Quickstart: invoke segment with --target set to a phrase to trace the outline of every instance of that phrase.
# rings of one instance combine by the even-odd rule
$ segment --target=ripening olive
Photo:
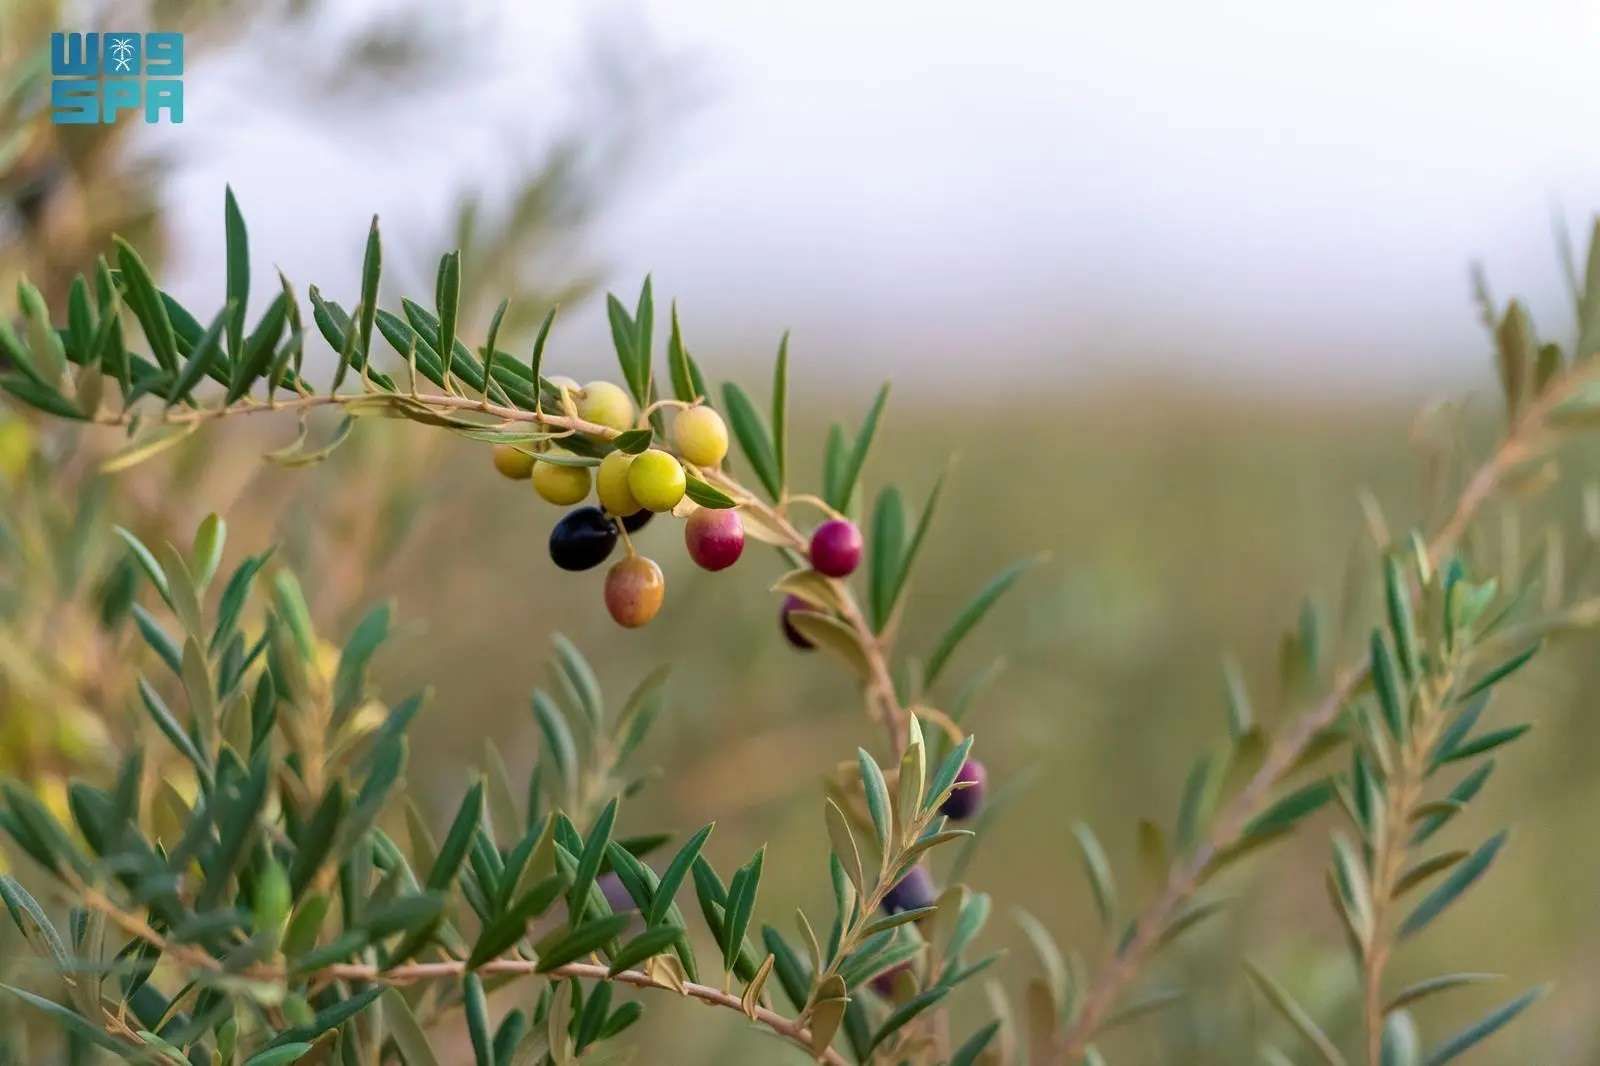
[[[862,556],[863,543],[860,531],[852,522],[844,519],[831,519],[818,526],[811,537],[809,553],[813,568],[827,576],[838,578],[848,576],[858,567]]]
[[[634,457],[629,467],[627,478],[630,491],[639,504],[650,511],[659,512],[671,510],[685,496],[686,476],[681,464],[675,457],[664,451],[651,448]]]
[[[698,406],[681,411],[675,418],[672,428],[674,441],[680,455],[689,462],[702,467],[714,467],[726,456],[729,446],[728,430],[722,417],[710,407]]]
[[[635,413],[633,401],[626,391],[616,384],[605,381],[597,381],[586,384],[577,400],[577,411],[581,419],[620,431],[632,428]]]
[[[615,516],[626,517],[638,512],[642,509],[628,486],[628,475],[634,456],[621,451],[614,451],[604,456],[596,473],[596,491],[600,502],[607,512]]]
[[[814,650],[815,645],[792,624],[791,615],[797,612],[807,612],[816,613],[816,609],[806,601],[792,594],[787,596],[780,609],[780,623],[782,631],[790,644],[800,650]]]
[[[987,784],[987,774],[985,766],[976,758],[969,758],[963,764],[956,776],[956,783],[967,785],[951,792],[939,810],[956,822],[975,815],[982,805]]]
[[[580,502],[588,495],[591,484],[591,474],[588,467],[564,465],[552,462],[537,461],[531,476],[534,488],[541,497],[554,504],[565,506]],[[552,449],[547,455],[560,458],[576,458],[572,453],[562,449]]]
[[[493,463],[498,472],[507,478],[515,480],[526,480],[531,476],[535,462],[532,455],[512,445],[506,444],[496,444],[493,448]]]
[[[615,523],[597,507],[585,506],[574,510],[565,515],[552,529],[549,540],[549,551],[552,561],[562,569],[570,571],[584,571],[599,565],[611,554],[619,537]]]
[[[892,966],[873,977],[870,982],[871,986],[876,993],[885,999],[896,1000],[896,985],[901,974],[911,974],[913,965],[908,961],[903,961]]]
[[[651,621],[659,611],[664,597],[664,577],[658,565],[650,559],[640,556],[629,556],[613,566],[608,573],[605,583],[604,596],[607,609],[618,624],[628,628],[640,627]]]
[[[685,523],[685,542],[688,553],[695,563],[708,571],[717,571],[727,568],[737,561],[743,550],[745,538],[742,520],[735,509],[715,509],[702,507],[692,513]]]
[[[919,865],[912,868],[884,895],[883,908],[890,914],[911,910],[915,910],[931,906],[935,903],[937,896],[932,878],[927,869]]]

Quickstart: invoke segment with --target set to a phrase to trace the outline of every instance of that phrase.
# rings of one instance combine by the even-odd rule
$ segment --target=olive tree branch
[[[1174,860],[1162,893],[1136,918],[1131,935],[1118,946],[1112,947],[1087,988],[1080,1009],[1061,1039],[1059,1062],[1076,1064],[1111,1014],[1121,994],[1158,946],[1186,901],[1195,893],[1216,860],[1241,839],[1252,818],[1263,809],[1278,784],[1290,774],[1312,741],[1334,723],[1343,707],[1369,678],[1370,664],[1363,660],[1340,669],[1323,699],[1293,722],[1271,744],[1259,769],[1219,814],[1207,836],[1190,855]],[[1551,441],[1550,414],[1600,374],[1600,360],[1589,360],[1557,378],[1515,418],[1502,441],[1464,486],[1452,510],[1426,544],[1427,559],[1435,566],[1452,552],[1483,507],[1494,497],[1518,467],[1541,454]]]
[[[396,987],[421,981],[462,976],[469,971],[466,960],[452,959],[443,961],[405,964],[387,969],[368,964],[340,963],[292,975],[295,980],[313,983],[334,980],[372,982]],[[612,981],[642,989],[680,991],[642,971],[629,969],[612,974],[606,966],[587,962],[574,962],[540,972],[538,961],[512,956],[488,960],[470,972],[485,974],[537,975],[553,981],[569,978],[591,981]],[[203,950],[187,945],[171,943],[145,921],[125,911],[98,890],[83,889],[81,902],[104,915],[128,934],[150,943],[181,964],[215,973],[225,971],[222,962]],[[747,1013],[740,997],[715,987],[684,981],[680,994],[707,1004],[740,1012],[813,1055],[810,1031],[799,1021],[757,1004]],[[291,976],[284,966],[272,964],[256,964],[240,972],[249,978],[279,982]],[[844,1058],[830,1048],[817,1060],[835,1066],[847,1066]]]

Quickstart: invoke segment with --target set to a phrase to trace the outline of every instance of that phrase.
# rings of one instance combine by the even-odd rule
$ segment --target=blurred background
[[[985,759],[1007,796],[966,871],[998,904],[987,939],[1013,951],[1011,985],[1031,966],[1009,913],[1023,906],[1093,957],[1095,921],[1065,826],[1091,820],[1131,880],[1136,819],[1170,820],[1191,752],[1223,731],[1222,659],[1236,655],[1264,715],[1278,704],[1278,643],[1311,598],[1333,622],[1348,566],[1370,566],[1359,494],[1368,490],[1399,530],[1432,517],[1422,483],[1444,437],[1484,441],[1495,415],[1489,341],[1470,298],[1468,265],[1483,261],[1496,299],[1524,295],[1547,337],[1570,337],[1558,234],[1585,236],[1600,198],[1600,146],[1589,127],[1600,76],[1591,54],[1600,11],[1583,2],[1352,4],[1333,11],[1270,3],[749,5],[721,2],[533,5],[312,0],[105,5],[5,0],[0,28],[0,290],[27,274],[55,300],[118,232],[135,238],[191,307],[221,305],[223,183],[239,195],[257,259],[352,303],[369,215],[384,219],[386,303],[427,292],[439,254],[463,247],[467,336],[477,343],[500,296],[512,297],[511,348],[524,352],[546,307],[562,303],[545,368],[584,381],[615,372],[600,294],[631,296],[649,271],[710,378],[764,386],[780,333],[793,330],[796,465],[813,484],[829,422],[856,423],[882,378],[895,386],[865,489],[895,481],[919,498],[953,453],[958,458],[904,627],[907,647],[925,649],[990,572],[1023,555],[1049,553],[962,654],[958,683],[1000,655],[1007,664],[972,712]],[[90,592],[119,556],[85,515],[176,538],[212,509],[232,525],[231,558],[276,540],[305,578],[324,630],[343,636],[366,603],[393,597],[405,628],[378,668],[389,693],[435,685],[436,707],[418,724],[409,786],[441,820],[489,739],[519,776],[538,755],[527,697],[556,628],[588,651],[615,701],[658,662],[676,663],[673,704],[648,754],[671,767],[632,810],[630,833],[719,819],[710,855],[727,867],[770,840],[764,919],[825,898],[818,780],[857,745],[875,740],[843,675],[786,648],[772,623],[778,560],[757,555],[726,575],[696,572],[663,522],[640,536],[668,573],[668,612],[653,628],[623,634],[604,615],[596,576],[559,574],[544,555],[554,511],[494,474],[485,449],[405,426],[368,428],[324,466],[285,471],[258,458],[294,435],[290,424],[226,427],[110,482],[92,472],[116,440],[71,434],[7,413],[0,429],[7,530],[26,548],[8,566],[0,679],[0,765],[51,791],[95,761],[126,701],[131,646],[96,631]],[[1422,1005],[1419,1018],[1433,1038],[1529,983],[1557,981],[1552,1000],[1477,1054],[1479,1063],[1593,1062],[1600,1043],[1589,1005],[1600,986],[1600,852],[1593,848],[1593,642],[1581,636],[1514,686],[1537,730],[1502,762],[1483,807],[1516,825],[1510,860],[1401,959],[1396,977],[1487,966],[1507,973],[1506,985]],[[1249,998],[1236,961],[1249,955],[1279,974],[1335,1033],[1353,1033],[1358,1002],[1320,881],[1326,839],[1309,832],[1228,887],[1242,905],[1164,966],[1198,981],[1199,995],[1105,1043],[1114,1063],[1240,1063],[1257,1037],[1288,1038]],[[188,34],[184,124],[54,127],[39,109],[48,32],[126,23]],[[649,1012],[683,1063],[779,1061],[784,1053],[730,1021],[685,1008]],[[61,567],[44,545],[59,531],[83,531],[83,560]],[[1559,490],[1541,521],[1577,525],[1576,483]],[[256,301],[277,283],[258,268]]]

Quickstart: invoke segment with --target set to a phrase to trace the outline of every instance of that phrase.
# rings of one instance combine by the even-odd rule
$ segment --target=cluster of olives
[[[686,500],[687,474],[677,455],[654,447],[634,455],[619,450],[608,453],[595,468],[579,464],[572,452],[554,447],[538,458],[512,445],[496,445],[493,460],[498,471],[509,479],[530,480],[539,497],[560,507],[581,504],[594,492],[599,505],[580,506],[567,513],[553,528],[549,543],[550,558],[563,570],[589,570],[608,560],[622,534],[635,532],[659,512],[686,513],[685,540],[690,558],[710,572],[725,569],[737,561],[744,549],[744,525],[736,510],[701,508]],[[666,586],[659,565],[634,551],[629,543],[627,556],[612,566],[606,577],[604,597],[609,612],[620,625],[631,628],[647,624],[660,611]],[[676,412],[671,429],[676,453],[698,468],[715,468],[726,456],[729,444],[728,428],[719,414],[707,406],[691,406]],[[581,387],[567,379],[554,379],[557,386],[572,395],[580,419],[621,432],[633,428],[637,413],[629,395],[614,383],[599,381]]]

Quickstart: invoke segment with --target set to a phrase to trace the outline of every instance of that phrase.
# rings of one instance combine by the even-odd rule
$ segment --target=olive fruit
[[[509,444],[496,444],[493,448],[493,463],[498,472],[507,478],[514,480],[527,480],[532,474],[535,462],[532,455]]]
[[[641,507],[628,485],[628,475],[634,456],[621,451],[614,451],[604,456],[596,473],[596,491],[600,502],[607,512],[618,517],[627,517],[640,511]]]
[[[858,567],[862,556],[863,544],[861,533],[854,523],[844,519],[832,519],[823,523],[813,532],[809,549],[810,560],[813,568],[826,576],[838,578],[848,576]]]
[[[883,907],[890,914],[929,907],[935,903],[937,896],[932,878],[926,868],[920,865],[912,867],[884,896]]]
[[[964,820],[976,814],[982,804],[987,784],[987,774],[985,766],[976,758],[969,758],[963,764],[956,776],[956,783],[967,786],[953,790],[940,808],[941,813],[956,821]]]
[[[870,983],[874,991],[886,1000],[895,1000],[897,980],[901,974],[911,974],[912,966],[909,961],[903,961],[892,966],[873,977]]]
[[[587,506],[570,511],[552,528],[549,540],[549,550],[552,561],[564,571],[581,571],[592,569],[606,560],[613,550],[620,535],[615,524],[599,507]]]
[[[595,381],[586,385],[577,399],[577,411],[580,419],[620,431],[627,430],[633,426],[635,409],[631,397],[618,385],[605,381]]]
[[[683,498],[686,488],[686,476],[681,464],[675,457],[664,451],[651,448],[637,455],[629,466],[627,478],[629,489],[639,504],[650,511],[659,512],[671,510]]]
[[[631,556],[616,563],[609,571],[605,582],[604,597],[608,611],[617,623],[627,628],[635,628],[645,625],[655,617],[661,607],[664,596],[665,583],[661,570],[655,562],[642,556]]]
[[[598,876],[595,883],[601,890],[613,913],[619,914],[637,910],[638,906],[618,875],[614,872],[608,872]]]
[[[790,644],[800,650],[814,650],[815,645],[801,633],[792,623],[791,616],[796,612],[815,612],[815,607],[796,595],[787,596],[780,609],[780,623],[783,633]]]
[[[672,428],[674,442],[680,455],[695,466],[714,467],[726,456],[729,446],[728,429],[722,417],[709,406],[696,406],[682,411],[676,416]]]
[[[625,530],[630,534],[638,531],[648,524],[653,517],[653,512],[641,508],[632,514],[623,518],[622,523]]]
[[[685,522],[685,541],[688,554],[697,565],[709,571],[717,571],[727,568],[737,561],[742,553],[745,541],[742,519],[735,509],[715,509],[702,507],[694,511]]]
[[[541,497],[551,503],[564,506],[580,502],[588,495],[591,484],[591,473],[587,467],[563,465],[551,462],[538,461],[531,475],[534,488]],[[552,449],[549,455],[562,458],[576,458],[571,453],[562,449]]]

